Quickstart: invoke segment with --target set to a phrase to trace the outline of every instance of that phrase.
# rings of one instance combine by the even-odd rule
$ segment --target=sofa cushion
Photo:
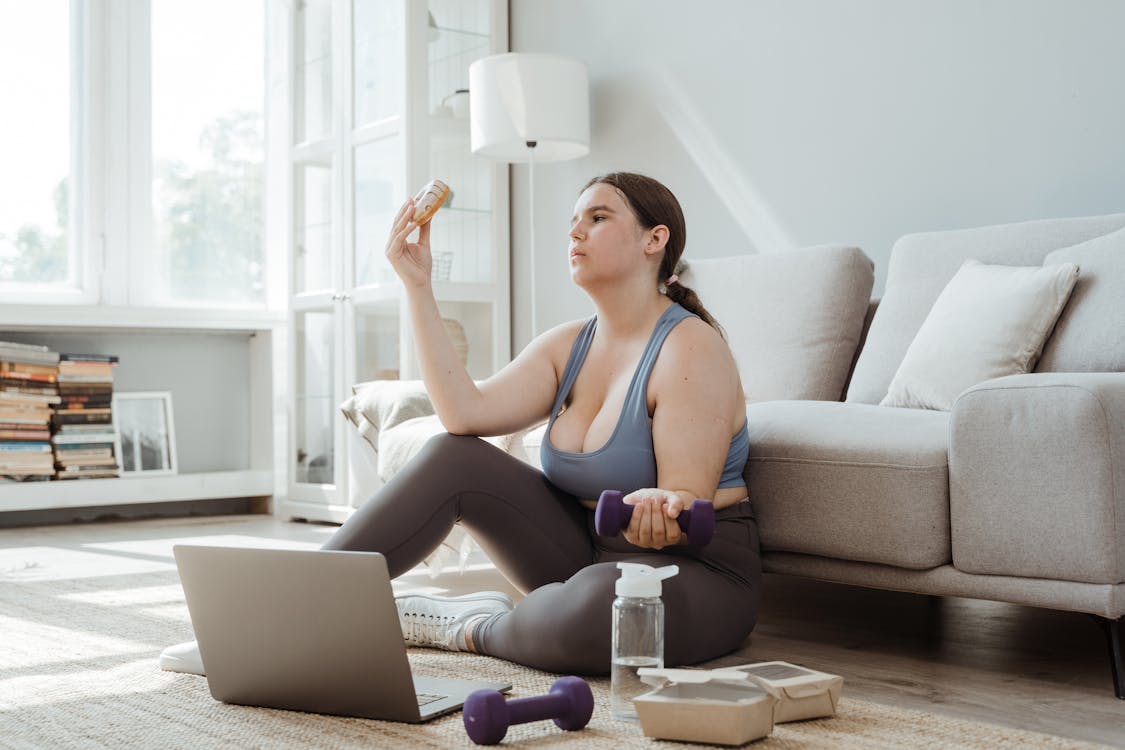
[[[777,401],[750,405],[747,410],[751,447],[746,473],[751,501],[760,524],[762,550],[790,552],[924,569],[951,562],[947,454],[948,413],[857,404],[804,401]]]
[[[959,393],[974,385],[993,378],[1029,372],[1038,358],[1045,341],[1074,286],[1079,271],[1074,263],[1025,267],[982,264],[968,259],[939,296],[911,344],[880,406],[950,410]]]
[[[1125,227],[1125,214],[1029,222],[965,230],[906,235],[896,242],[889,261],[885,292],[873,320],[850,383],[846,401],[876,404],[882,399],[910,344],[939,294],[965,260],[973,258],[985,263],[1013,265],[1041,265],[1050,252],[1114,232]]]
[[[748,402],[788,399],[839,400],[858,345],[873,284],[873,263],[856,247],[820,246],[778,253],[735,256],[715,259],[694,260],[681,275],[683,284],[693,289],[725,330],[738,366]]]
[[[1079,278],[1070,300],[1046,345],[1037,372],[1125,372],[1125,255],[1125,229],[1095,239],[1050,253],[1044,262],[1048,264],[1070,262],[1077,264],[1080,269]]]

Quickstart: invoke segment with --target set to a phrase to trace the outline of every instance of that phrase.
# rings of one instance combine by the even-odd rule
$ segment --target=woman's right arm
[[[456,353],[448,337],[433,291],[431,280],[432,259],[429,246],[430,222],[421,225],[417,243],[407,242],[417,225],[413,222],[414,204],[409,198],[397,214],[386,250],[387,257],[404,284],[421,373],[427,392],[444,427],[453,434],[494,435],[515,432],[545,419],[551,408],[558,385],[556,362],[562,346],[563,357],[572,340],[574,324],[560,326],[536,338],[511,362],[490,378],[478,384],[472,379]]]

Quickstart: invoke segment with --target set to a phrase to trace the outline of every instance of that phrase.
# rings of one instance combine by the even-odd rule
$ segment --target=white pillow
[[[387,482],[415,457],[431,437],[447,432],[436,415],[428,415],[405,420],[378,432],[375,446],[377,453],[377,473],[383,482]],[[522,440],[526,431],[522,431],[498,436],[487,436],[480,438],[519,459],[526,461]]]
[[[753,254],[695,260],[680,274],[683,285],[694,289],[725,330],[747,399],[754,402],[783,399],[840,400],[870,303],[874,275],[872,262],[859,248],[825,245],[774,253]]]
[[[410,419],[433,414],[434,410],[421,380],[379,380],[352,385],[353,395],[339,405],[340,410],[357,429],[362,438],[377,450],[380,433]]]
[[[1030,372],[1073,288],[1078,275],[1078,265],[1070,263],[1039,267],[1021,267],[983,264],[975,260],[967,260],[942,291],[912,342],[880,405],[943,410],[951,410],[956,397],[967,388],[991,378]]]
[[[446,432],[437,415],[427,415],[406,420],[379,432],[377,442],[377,470],[380,477],[384,482],[388,481],[404,467],[422,448],[428,440],[434,436]]]

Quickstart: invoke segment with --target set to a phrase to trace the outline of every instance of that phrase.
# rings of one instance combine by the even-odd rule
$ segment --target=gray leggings
[[[657,551],[635,547],[622,538],[599,538],[593,531],[593,512],[580,505],[575,498],[552,485],[541,472],[478,438],[442,434],[431,439],[420,453],[346,522],[325,544],[325,549],[375,551],[385,555],[392,578],[416,566],[443,541],[455,523],[461,523],[510,582],[527,595],[512,612],[489,617],[474,633],[474,642],[479,652],[551,672],[593,675],[609,672],[611,643],[611,609],[621,559],[658,566],[677,563],[680,572],[662,584],[665,609],[665,661],[668,666],[693,664],[720,656],[739,647],[756,623],[760,588],[760,562],[757,526],[747,501],[718,511],[713,542],[702,548],[679,546]]]

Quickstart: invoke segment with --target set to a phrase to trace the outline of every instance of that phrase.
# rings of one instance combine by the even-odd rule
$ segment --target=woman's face
[[[644,270],[644,232],[622,195],[612,185],[597,183],[584,190],[576,203],[569,233],[569,263],[572,279],[579,287],[600,279],[615,278],[628,273]]]

